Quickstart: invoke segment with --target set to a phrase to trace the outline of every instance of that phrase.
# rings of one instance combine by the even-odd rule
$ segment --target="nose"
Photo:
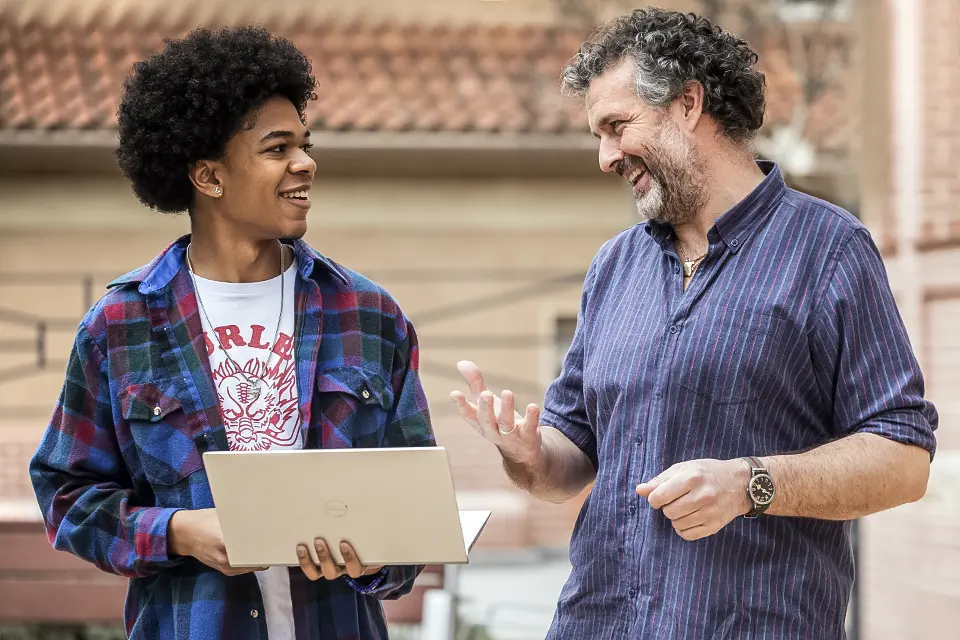
[[[317,167],[315,160],[311,157],[307,151],[301,149],[293,160],[290,165],[290,172],[297,174],[305,173],[311,175],[315,174]]]
[[[600,141],[599,156],[599,163],[600,167],[603,172],[611,172],[615,171],[618,165],[624,158],[624,154],[616,140],[603,136]]]

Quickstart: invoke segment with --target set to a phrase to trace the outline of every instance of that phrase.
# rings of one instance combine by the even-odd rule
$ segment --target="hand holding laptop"
[[[229,577],[266,569],[268,567],[232,567],[229,562],[218,518],[215,509],[179,510],[171,519],[168,528],[168,547],[171,554],[192,557]],[[319,562],[315,563],[305,545],[298,546],[297,553],[301,567],[308,578],[313,581],[323,578],[331,581],[345,574],[354,579],[380,572],[382,566],[364,566],[352,546],[346,542],[341,542],[340,549],[346,566],[338,566],[328,551],[324,540],[318,538],[315,542],[316,556]]]
[[[297,554],[301,567],[305,574],[311,581],[315,581],[322,577],[328,580],[333,580],[341,576],[346,575],[354,579],[379,572],[383,566],[364,566],[352,546],[347,542],[341,542],[340,547],[341,554],[344,560],[345,566],[338,566],[329,552],[325,541],[321,539],[316,539],[314,545],[317,558],[319,562],[315,563],[306,545],[302,544],[297,547]]]
[[[214,508],[195,510],[182,510],[175,512],[169,520],[167,538],[168,552],[173,555],[195,558],[204,564],[228,576],[234,576],[265,569],[267,567],[232,567],[229,562],[218,517]]]

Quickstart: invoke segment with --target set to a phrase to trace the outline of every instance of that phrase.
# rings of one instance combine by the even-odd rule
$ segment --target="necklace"
[[[688,260],[681,244],[678,240],[677,242],[677,247],[679,251],[682,263],[684,275],[686,277],[691,277],[707,253],[706,251],[700,256],[692,260]]]
[[[250,403],[255,402],[261,394],[260,386],[262,378],[250,374],[243,370],[224,347],[217,332],[213,331],[214,335],[221,350],[227,358],[242,375],[250,387],[249,393]],[[192,244],[188,244],[186,251],[186,258],[189,274],[194,287],[194,291],[202,313],[212,330],[214,326],[209,317],[203,304],[196,282],[191,255]],[[272,345],[276,345],[282,321],[284,301],[284,251],[283,244],[278,240],[280,247],[280,275],[281,285],[280,308],[275,335]],[[268,352],[264,367],[268,369],[273,350]]]

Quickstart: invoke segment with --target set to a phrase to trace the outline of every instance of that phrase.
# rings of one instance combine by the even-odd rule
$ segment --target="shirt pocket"
[[[189,420],[175,393],[175,384],[170,380],[131,385],[121,390],[120,399],[122,414],[129,427],[138,455],[143,472],[150,484],[157,488],[172,487],[203,467],[202,458],[195,444]]]
[[[778,365],[777,352],[783,321],[777,316],[757,311],[730,311],[718,320],[711,319],[702,325],[692,324],[683,327],[689,334],[681,343],[675,365],[679,370],[676,378],[680,386],[719,405],[735,404],[754,401],[763,396],[765,387]]]
[[[389,413],[393,408],[394,396],[392,388],[381,375],[356,367],[341,367],[318,373],[317,380],[314,415],[318,416],[320,444],[322,448],[381,447]]]

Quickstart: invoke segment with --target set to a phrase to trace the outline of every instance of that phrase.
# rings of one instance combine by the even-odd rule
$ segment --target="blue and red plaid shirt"
[[[254,573],[229,578],[194,559],[171,555],[167,546],[168,521],[176,510],[215,507],[201,458],[205,450],[227,450],[226,432],[210,370],[197,303],[185,263],[187,236],[173,243],[150,264],[117,279],[80,324],[56,410],[29,469],[51,544],[109,572],[130,577],[124,615],[128,636],[148,639],[267,638],[262,596]],[[295,288],[297,381],[306,448],[435,446],[427,404],[418,374],[418,342],[413,328],[393,299],[380,286],[318,254],[302,240],[293,243],[299,271]],[[289,570],[297,639],[368,640],[388,637],[381,599],[393,599],[409,593],[421,567],[397,566],[360,580],[310,581],[297,566]]]

